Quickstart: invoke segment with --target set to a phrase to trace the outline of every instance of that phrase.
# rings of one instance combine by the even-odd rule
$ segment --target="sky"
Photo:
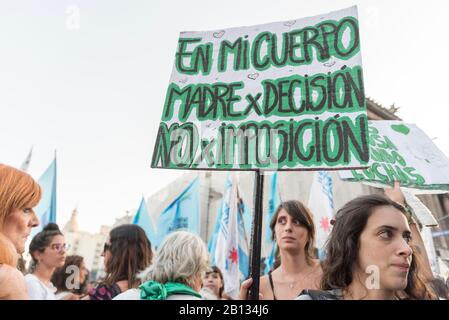
[[[148,197],[181,175],[183,171],[154,169],[149,166],[180,31],[204,31],[290,20],[324,13],[358,5],[365,94],[385,107],[395,104],[399,109],[398,114],[405,122],[418,124],[445,154],[449,155],[448,103],[444,95],[449,94],[447,76],[449,72],[447,30],[447,3],[438,0],[416,1],[329,1],[325,0],[303,1],[228,0],[224,2],[210,0],[120,1],[108,0],[0,1],[0,162],[19,167],[33,145],[33,153],[29,173],[37,180],[51,162],[57,149],[58,171],[57,222],[63,226],[68,220],[73,209],[78,208],[81,229],[92,232],[98,231],[101,224],[111,225],[115,219],[137,209],[142,196]]]

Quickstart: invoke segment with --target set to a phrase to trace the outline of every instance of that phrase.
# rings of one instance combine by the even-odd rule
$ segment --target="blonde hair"
[[[206,246],[202,239],[198,236],[189,232],[183,231],[178,231],[170,234],[165,238],[157,253],[153,265],[148,268],[139,275],[143,281],[153,280],[161,283],[172,282],[181,282],[193,288],[195,279],[200,276],[208,269],[209,263],[209,258]]]
[[[0,265],[5,264],[13,267],[17,267],[18,257],[17,251],[16,250],[12,242],[5,236],[1,233],[0,234]]]
[[[36,206],[40,202],[42,192],[39,185],[29,174],[9,166],[0,163],[0,229],[1,231],[6,219],[14,210],[30,207],[31,208]]]

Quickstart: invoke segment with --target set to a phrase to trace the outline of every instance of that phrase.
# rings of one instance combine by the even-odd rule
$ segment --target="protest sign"
[[[421,188],[425,193],[432,192],[445,192],[449,191],[449,159],[439,150],[428,136],[414,124],[407,124],[400,121],[369,121],[369,140],[371,159],[370,167],[362,170],[340,171],[339,174],[342,179],[352,181],[358,181],[378,184],[380,186],[392,185],[395,180],[400,182],[401,187],[413,188],[415,195]]]
[[[253,26],[201,32],[180,32],[174,65],[167,91],[160,124],[153,152],[152,167],[178,169],[244,170],[270,169],[275,170],[305,170],[363,168],[369,164],[369,151],[367,137],[368,124],[367,120],[360,48],[360,40],[356,6],[324,15],[289,21]]]
[[[432,214],[430,210],[426,207],[422,201],[406,188],[401,188],[406,202],[413,210],[415,218],[423,225],[429,227],[434,226],[438,226],[438,222]]]

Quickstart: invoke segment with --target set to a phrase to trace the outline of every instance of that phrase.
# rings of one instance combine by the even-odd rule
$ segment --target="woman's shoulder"
[[[114,300],[140,300],[140,289],[136,288],[131,288],[133,289],[129,289],[124,292],[119,294],[112,299]]]
[[[259,286],[260,284],[259,291],[260,296],[261,294],[261,299],[267,300],[266,299],[270,300],[273,299],[273,291],[270,282],[270,278],[268,274],[266,274],[260,278],[260,281]]]
[[[268,274],[261,276],[260,279],[260,283],[267,283],[269,282],[269,278]]]
[[[34,274],[30,273],[24,276],[24,279],[29,289],[32,288],[39,288],[43,287],[39,279]]]
[[[266,289],[270,287],[270,279],[268,274],[261,276],[260,279],[260,284],[259,282],[260,287],[260,291],[263,291],[268,290]]]
[[[20,275],[22,279],[23,277],[23,275],[18,269],[11,266],[7,264],[0,264],[0,275],[16,276]]]
[[[0,267],[0,299],[28,299],[27,288],[23,274],[15,268],[8,265],[2,264]]]
[[[30,273],[29,273],[25,275],[24,278],[27,283],[30,282],[39,282],[39,279],[34,274]]]
[[[185,294],[174,294],[169,296],[168,296],[166,300],[203,300],[202,298],[191,295]]]
[[[5,264],[1,264],[0,267],[0,282],[2,286],[9,282],[20,282],[24,283],[25,281],[23,274],[16,268],[13,267]]]
[[[32,274],[28,274],[24,277],[28,293],[30,300],[56,300],[55,294],[57,290],[52,283],[46,284],[39,279],[36,275]]]
[[[261,277],[260,278],[261,283],[263,281],[267,283],[271,282],[270,281],[270,277],[273,278],[273,277],[276,278],[279,276],[280,270],[278,266],[277,268],[273,269],[272,269],[266,274]]]

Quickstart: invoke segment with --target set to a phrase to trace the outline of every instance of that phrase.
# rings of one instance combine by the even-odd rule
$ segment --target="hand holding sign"
[[[238,300],[247,300],[248,298],[248,292],[252,286],[253,280],[254,279],[251,278],[247,279],[241,283],[240,291],[239,293]],[[259,300],[263,300],[263,296],[260,292],[259,295]]]
[[[400,183],[397,181],[394,182],[394,187],[392,188],[385,188],[384,191],[386,196],[392,200],[402,205],[403,207],[405,204],[405,198],[400,187]]]

